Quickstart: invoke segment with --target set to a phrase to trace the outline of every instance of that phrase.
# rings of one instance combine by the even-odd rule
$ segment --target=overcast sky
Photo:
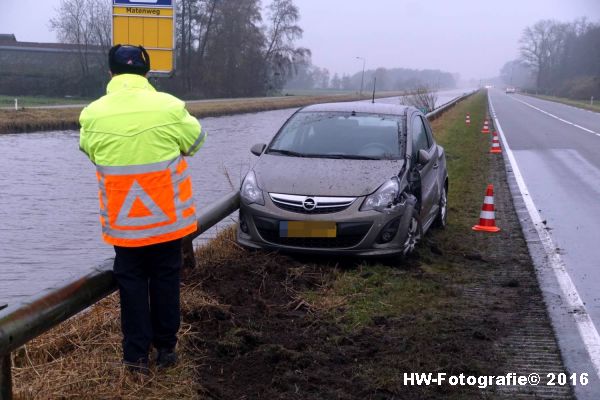
[[[300,9],[302,17],[301,24],[305,32],[300,44],[312,50],[314,64],[339,73],[352,73],[362,69],[362,61],[356,59],[357,55],[366,58],[367,68],[386,67],[428,68],[460,73],[462,77],[478,79],[496,76],[504,63],[518,56],[518,41],[523,29],[541,19],[568,21],[585,16],[591,21],[600,22],[600,0],[355,0],[294,0]],[[61,0],[0,0],[0,33],[14,33],[20,41],[56,41],[55,35],[48,30],[48,21]]]

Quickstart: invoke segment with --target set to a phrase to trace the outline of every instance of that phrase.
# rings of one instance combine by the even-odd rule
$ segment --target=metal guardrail
[[[12,400],[11,353],[31,340],[89,307],[112,293],[116,290],[116,284],[113,277],[112,269],[114,260],[109,259],[86,275],[67,283],[62,287],[49,289],[27,300],[4,308],[0,305],[0,400]],[[239,191],[233,191],[211,205],[204,208],[198,213],[198,230],[184,239],[184,245],[185,259],[194,258],[189,253],[192,249],[191,241],[205,232],[239,208],[240,200]],[[428,119],[432,120],[437,118],[451,107],[475,93],[476,91],[454,99],[426,115]]]
[[[466,93],[461,96],[451,100],[425,115],[430,120],[434,120],[438,118],[445,112],[459,102],[465,99],[478,92],[480,90],[476,90],[469,93]]]
[[[11,352],[22,346],[32,339],[40,335],[94,304],[112,293],[116,290],[116,284],[113,277],[112,269],[114,260],[109,259],[86,275],[67,283],[62,287],[49,289],[29,299],[10,306],[0,311],[0,400],[7,400],[12,399]],[[190,242],[239,208],[239,191],[233,191],[211,205],[202,209],[198,214],[198,230],[186,238]]]

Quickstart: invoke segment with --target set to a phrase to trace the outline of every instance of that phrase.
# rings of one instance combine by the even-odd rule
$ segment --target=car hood
[[[275,155],[263,154],[254,168],[258,184],[261,189],[270,193],[291,194],[313,196],[349,196],[356,197],[371,194],[386,181],[399,173],[404,161],[400,160],[354,160],[292,157]]]

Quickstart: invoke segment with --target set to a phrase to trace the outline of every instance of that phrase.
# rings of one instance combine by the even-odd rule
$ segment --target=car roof
[[[407,109],[413,109],[413,107],[392,104],[364,102],[339,102],[335,103],[324,103],[307,106],[301,109],[300,112],[346,112],[367,113],[390,115],[403,115]]]

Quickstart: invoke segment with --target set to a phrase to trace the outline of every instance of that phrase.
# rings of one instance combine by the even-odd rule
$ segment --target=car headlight
[[[392,206],[399,195],[399,183],[397,178],[392,178],[392,179],[383,184],[376,192],[368,196],[363,203],[360,210],[363,211],[369,211],[374,210],[379,212],[383,212]]]
[[[262,190],[258,186],[256,179],[255,173],[251,170],[246,176],[242,184],[241,189],[241,196],[247,203],[251,204],[253,203],[261,205],[265,204]]]

